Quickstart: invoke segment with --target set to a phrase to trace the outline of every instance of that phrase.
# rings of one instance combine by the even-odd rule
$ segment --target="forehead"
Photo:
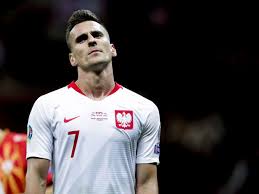
[[[104,27],[98,23],[94,21],[85,21],[83,22],[82,22],[74,26],[70,32],[71,37],[73,38],[77,37],[82,34],[87,33],[85,34],[95,31],[100,31],[104,33],[104,35],[108,37],[108,33]]]

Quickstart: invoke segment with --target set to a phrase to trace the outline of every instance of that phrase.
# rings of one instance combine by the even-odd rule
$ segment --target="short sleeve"
[[[51,160],[52,153],[53,147],[53,137],[51,129],[51,123],[53,112],[52,110],[44,98],[40,97],[35,102],[31,110],[28,121],[27,128],[27,143],[26,158],[35,157],[47,159]]]
[[[143,126],[143,131],[139,140],[138,145],[137,154],[137,158],[136,163],[155,163],[159,164],[160,146],[160,137],[161,125],[159,111],[156,105],[153,104],[151,111],[149,113]]]

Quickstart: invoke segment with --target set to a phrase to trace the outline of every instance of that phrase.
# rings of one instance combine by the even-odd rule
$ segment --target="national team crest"
[[[126,130],[131,129],[133,129],[133,111],[129,110],[115,110],[115,117],[116,127],[122,129]]]

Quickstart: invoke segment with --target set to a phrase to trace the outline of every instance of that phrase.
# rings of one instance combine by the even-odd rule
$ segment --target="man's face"
[[[71,46],[71,53],[69,54],[70,60],[72,66],[77,66],[80,68],[90,71],[97,68],[97,66],[103,66],[103,64],[107,64],[111,62],[112,58],[116,56],[116,51],[114,47],[110,42],[108,33],[104,27],[98,23],[93,21],[85,21],[74,26],[70,33],[70,37],[69,39]]]

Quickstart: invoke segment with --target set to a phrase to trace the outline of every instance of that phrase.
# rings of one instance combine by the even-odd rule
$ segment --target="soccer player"
[[[88,10],[76,10],[69,19],[66,31],[66,39],[69,50],[70,48],[69,58],[71,65],[77,67],[78,78],[66,86],[39,97],[35,102],[29,115],[28,124],[27,158],[28,168],[26,176],[26,194],[43,194],[45,190],[45,181],[50,162],[52,167],[53,177],[53,194],[158,194],[157,166],[159,162],[160,146],[160,117],[158,107],[150,100],[130,90],[115,82],[113,73],[112,60],[117,54],[115,47],[111,42],[107,30],[94,13]]]

